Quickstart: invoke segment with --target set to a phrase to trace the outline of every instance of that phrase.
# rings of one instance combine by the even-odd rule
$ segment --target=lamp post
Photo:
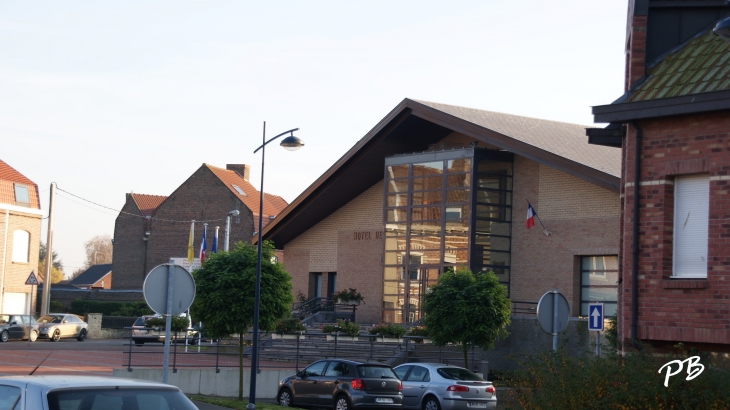
[[[226,227],[225,234],[224,249],[225,251],[229,251],[230,228],[231,222],[231,217],[239,215],[240,211],[236,210],[233,210],[228,213],[226,220]]]
[[[265,146],[274,140],[286,134],[291,134],[279,143],[284,148],[291,151],[295,151],[304,145],[302,141],[297,137],[293,136],[293,132],[300,130],[297,128],[280,133],[266,142],[266,122],[263,123],[263,132],[262,145],[255,150],[254,154],[260,150],[262,151],[261,180],[259,195],[260,196],[258,230],[257,259],[255,286],[254,315],[250,382],[249,403],[246,410],[255,410],[255,400],[256,380],[258,365],[258,348],[260,297],[261,263],[262,257],[262,237],[264,182]]]

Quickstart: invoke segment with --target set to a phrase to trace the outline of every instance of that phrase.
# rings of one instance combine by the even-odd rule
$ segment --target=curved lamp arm
[[[257,148],[254,152],[254,154],[261,149],[266,145],[276,139],[286,134],[291,133],[292,133],[299,130],[299,128],[295,128],[290,130],[289,130],[282,133],[273,137],[267,141],[262,145]]]

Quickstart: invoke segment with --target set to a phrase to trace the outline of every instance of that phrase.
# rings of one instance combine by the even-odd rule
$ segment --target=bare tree
[[[107,264],[112,263],[112,255],[113,249],[110,235],[97,235],[84,243],[86,253],[85,270],[95,264]]]

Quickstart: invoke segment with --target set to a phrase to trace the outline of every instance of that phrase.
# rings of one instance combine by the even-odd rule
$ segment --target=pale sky
[[[228,163],[251,164],[251,182],[258,188],[261,158],[252,152],[260,145],[263,120],[269,137],[291,128],[302,128],[297,134],[307,145],[294,153],[275,146],[267,150],[265,190],[292,201],[405,97],[513,114],[588,125],[592,123],[590,106],[610,103],[623,93],[624,51],[627,1],[545,0],[405,1],[181,1],[27,2],[0,0],[0,158],[39,185],[43,210],[47,215],[50,182],[76,195],[117,210],[123,206],[126,192],[168,195],[205,162],[222,168]],[[91,205],[60,192],[55,203],[54,245],[69,274],[84,263],[83,242],[97,235],[113,235],[116,212]],[[46,239],[44,219],[42,241]]]

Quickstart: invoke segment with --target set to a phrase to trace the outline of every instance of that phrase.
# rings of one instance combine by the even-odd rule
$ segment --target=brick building
[[[469,266],[473,271],[494,270],[514,301],[537,302],[542,294],[557,287],[569,300],[573,316],[584,315],[587,301],[604,300],[609,310],[615,305],[618,244],[620,157],[616,149],[585,144],[584,126],[405,99],[264,229],[264,236],[284,251],[286,269],[292,274],[294,290],[310,297],[330,297],[337,289],[356,288],[366,300],[357,310],[358,323],[411,322],[421,317],[421,296],[441,272],[456,266]],[[538,213],[549,236],[539,226],[528,230],[525,225],[528,199]]]
[[[659,348],[670,347],[678,342],[704,350],[730,352],[730,253],[728,249],[730,205],[728,185],[730,172],[730,46],[712,33],[712,27],[730,12],[725,1],[682,2],[636,0],[629,2],[626,44],[626,93],[613,103],[593,108],[594,120],[600,123],[611,123],[606,128],[588,130],[590,143],[613,147],[622,153],[622,202],[619,282],[618,333],[621,341],[640,340]]]
[[[15,313],[27,314],[31,312],[31,286],[24,285],[30,273],[38,270],[38,264],[42,215],[40,204],[38,188],[36,184],[6,163],[0,159],[0,307],[3,313]],[[36,304],[34,297],[32,303]]]
[[[169,196],[163,196],[128,193],[125,204],[116,220],[113,243],[114,247],[112,266],[113,278],[113,289],[141,289],[147,273],[157,265],[169,262],[171,258],[186,258],[191,221],[195,220],[194,247],[197,256],[202,238],[203,224],[207,223],[207,250],[211,251],[215,227],[219,226],[219,249],[223,248],[225,220],[230,211],[238,210],[239,214],[232,217],[230,239],[231,246],[239,241],[250,242],[254,232],[254,222],[258,219],[259,193],[249,182],[249,165],[229,164],[225,170],[208,164],[204,164]],[[264,194],[264,219],[267,223],[288,205],[281,197],[269,194]]]

